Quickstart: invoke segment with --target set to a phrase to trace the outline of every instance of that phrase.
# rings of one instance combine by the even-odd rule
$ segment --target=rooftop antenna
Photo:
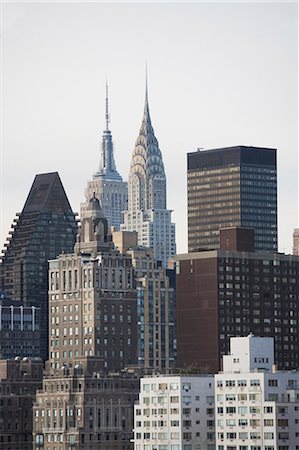
[[[108,106],[108,83],[106,78],[106,99],[105,103],[106,107],[105,117],[106,121],[106,131],[109,131],[109,126],[110,118]]]

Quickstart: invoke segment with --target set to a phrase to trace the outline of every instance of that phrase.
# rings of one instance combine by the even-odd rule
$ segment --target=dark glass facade
[[[188,252],[219,248],[219,232],[220,228],[237,227],[249,227],[255,229],[255,245],[256,251],[277,251],[277,186],[276,149],[238,146],[213,150],[193,152],[188,154]]]
[[[41,312],[40,308],[8,305],[9,306],[0,305],[0,359],[13,359],[17,355],[21,357],[40,357],[40,330]]]
[[[12,227],[11,236],[5,246],[0,267],[1,286],[2,296],[8,301],[13,301],[25,306],[41,307],[41,329],[40,333],[41,345],[41,356],[45,361],[48,356],[48,260],[53,259],[62,252],[69,252],[73,249],[77,233],[77,221],[68,201],[58,173],[40,174],[36,176],[23,209],[22,213],[18,214]]]

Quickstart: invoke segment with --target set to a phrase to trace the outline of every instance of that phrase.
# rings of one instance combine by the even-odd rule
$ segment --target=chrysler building
[[[138,244],[143,247],[150,247],[153,249],[155,258],[160,261],[165,268],[167,264],[168,259],[176,253],[175,234],[175,224],[171,222],[171,210],[167,209],[166,200],[166,178],[161,151],[152,126],[150,117],[148,97],[147,84],[144,111],[142,123],[132,156],[128,184],[128,209],[124,214],[124,223],[121,228],[128,231],[138,231]]]
[[[110,116],[108,106],[108,87],[106,82],[106,112],[105,117],[106,123],[106,127],[103,133],[101,148],[101,156],[99,169],[93,176],[92,180],[88,182],[85,192],[86,201],[80,205],[81,218],[88,207],[89,200],[93,197],[94,193],[99,200],[105,217],[107,218],[109,227],[113,226],[116,230],[120,230],[120,226],[123,221],[123,211],[127,209],[127,204],[128,192],[127,183],[123,181],[122,176],[117,172],[114,156],[113,143],[111,130],[109,128]]]

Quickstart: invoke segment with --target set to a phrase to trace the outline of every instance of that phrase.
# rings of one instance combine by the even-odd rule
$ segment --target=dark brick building
[[[233,250],[233,238],[232,245],[228,250],[221,249],[212,251],[206,251],[176,256],[177,347],[177,368],[195,367],[204,372],[216,373],[220,368],[221,356],[229,352],[229,339],[233,336],[246,336],[251,332],[258,336],[274,336],[275,348],[275,359],[279,369],[295,369],[299,367],[299,257],[277,253],[259,253]],[[227,239],[223,239],[222,243],[227,243]]]
[[[16,360],[0,360],[0,449],[5,450],[32,450],[32,409],[35,398],[36,390],[42,386],[43,364],[42,359],[16,358]]]

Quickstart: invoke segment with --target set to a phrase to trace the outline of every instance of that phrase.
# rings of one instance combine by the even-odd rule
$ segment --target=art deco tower
[[[151,122],[149,107],[147,85],[144,111],[142,123],[133,153],[131,162],[128,185],[128,210],[124,214],[124,224],[122,228],[128,231],[138,231],[138,244],[144,247],[151,247],[157,260],[161,261],[163,266],[166,266],[168,258],[176,253],[175,234],[175,224],[171,222],[171,210],[168,210],[166,204],[166,178],[162,156]]]
[[[123,221],[123,211],[127,209],[127,204],[128,192],[127,183],[123,181],[122,176],[117,172],[114,156],[113,143],[111,130],[109,128],[110,116],[108,106],[108,87],[106,83],[106,112],[105,116],[106,124],[106,128],[103,133],[101,148],[101,157],[99,169],[93,176],[93,180],[89,181],[85,192],[86,202],[81,204],[81,217],[88,206],[88,202],[92,198],[94,193],[99,200],[105,217],[107,218],[109,227],[114,226],[116,230],[120,230],[120,225]]]

